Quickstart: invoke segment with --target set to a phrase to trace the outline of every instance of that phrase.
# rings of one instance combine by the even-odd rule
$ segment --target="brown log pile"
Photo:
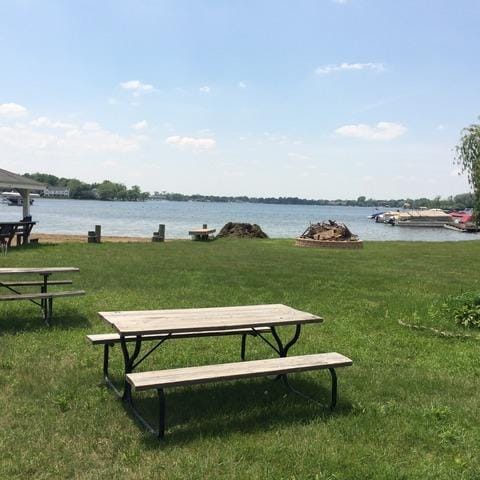
[[[246,238],[269,238],[257,224],[243,223],[227,222],[217,235],[217,238],[227,237]]]
[[[311,224],[299,238],[306,238],[315,240],[330,241],[354,241],[358,240],[358,236],[353,234],[352,233],[345,224],[340,223],[330,220],[326,222]]]

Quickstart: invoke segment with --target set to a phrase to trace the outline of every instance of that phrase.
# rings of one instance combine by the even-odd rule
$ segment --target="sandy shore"
[[[32,232],[32,238],[38,238],[40,243],[87,243],[87,235],[57,234],[52,234]],[[144,243],[151,242],[151,238],[147,237],[134,237],[112,236],[102,236],[102,242],[109,243],[107,242],[116,243]]]

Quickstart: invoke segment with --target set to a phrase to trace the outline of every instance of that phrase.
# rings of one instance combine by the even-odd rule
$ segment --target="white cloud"
[[[263,133],[263,137],[266,141],[280,145],[283,145],[287,143],[288,139],[286,135],[269,132],[268,131]]]
[[[142,140],[139,136],[122,136],[106,129],[96,122],[86,122],[82,125],[63,122],[53,122],[46,117],[40,117],[27,124],[17,124],[13,126],[0,127],[0,146],[15,152],[28,153],[35,155],[43,153],[49,154],[74,155],[93,153],[104,153],[108,152],[123,153],[139,150]]]
[[[210,93],[211,91],[211,87],[207,86],[203,86],[199,88],[200,91],[204,93]]]
[[[3,103],[5,104],[0,104],[0,116],[13,117],[18,117],[23,116],[27,114],[27,109],[24,107],[18,104],[14,103]]]
[[[143,94],[152,92],[154,89],[153,85],[143,83],[138,80],[131,80],[119,84],[124,90],[132,91],[134,96],[137,97]]]
[[[385,67],[383,63],[375,63],[371,62],[367,63],[344,63],[337,64],[330,64],[321,66],[316,69],[315,72],[318,75],[327,75],[335,72],[348,71],[354,71],[369,70],[377,72],[381,72],[385,70]]]
[[[333,3],[340,4],[346,4],[347,2],[347,0],[332,0]]]
[[[166,138],[165,143],[183,150],[187,149],[195,151],[203,151],[210,150],[214,149],[216,145],[216,141],[212,138],[202,137],[183,137],[177,135]]]
[[[132,129],[137,130],[137,131],[142,130],[148,127],[148,122],[145,120],[143,120],[136,123],[135,122],[132,126],[131,125]]]
[[[66,129],[69,129],[74,128],[74,125],[70,123],[54,121],[51,120],[46,117],[42,116],[35,119],[30,122],[30,125],[40,128]]]
[[[404,125],[398,123],[386,122],[380,122],[373,126],[370,126],[365,124],[347,125],[340,127],[335,130],[335,133],[343,136],[367,140],[392,140],[401,136],[408,130]]]
[[[440,124],[435,128],[439,131],[442,131],[446,129],[446,126],[442,124]]]
[[[239,89],[240,88],[243,89],[247,88],[247,84],[243,81],[239,81],[237,85]]]
[[[288,155],[288,157],[293,159],[296,160],[307,160],[311,158],[309,156],[293,152],[289,152]]]

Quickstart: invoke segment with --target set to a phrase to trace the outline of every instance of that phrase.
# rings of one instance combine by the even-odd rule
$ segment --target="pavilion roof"
[[[0,168],[0,190],[13,189],[43,190],[46,188],[46,185],[38,182],[26,177],[8,171]]]

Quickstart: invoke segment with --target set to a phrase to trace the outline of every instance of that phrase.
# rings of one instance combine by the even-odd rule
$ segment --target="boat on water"
[[[390,211],[386,211],[381,213],[375,217],[375,221],[378,223],[394,224],[394,221],[396,217],[397,216],[401,213],[400,210],[394,210]]]
[[[445,228],[463,233],[474,233],[479,231],[479,227],[474,223],[473,209],[467,209],[463,211],[454,211],[449,213],[453,220],[453,223],[443,225]]]
[[[398,212],[394,215],[391,216],[388,223],[390,223],[396,226],[407,227],[438,227],[442,228],[446,225],[449,225],[454,223],[451,216],[440,209],[426,209],[424,210],[413,210],[402,212]]]
[[[369,215],[367,218],[370,219],[377,221],[377,218],[385,213],[384,211],[379,211],[377,207],[376,210],[376,211]]]
[[[20,193],[13,191],[9,191],[11,192],[3,192],[1,193],[2,201],[10,206],[23,206],[23,198]],[[34,202],[34,198],[38,198],[41,196],[38,194],[30,193],[30,204],[31,206]]]

